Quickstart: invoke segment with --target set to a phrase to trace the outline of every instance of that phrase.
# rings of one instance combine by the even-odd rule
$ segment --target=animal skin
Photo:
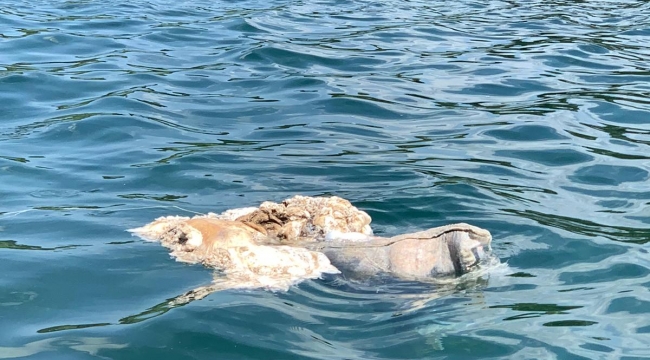
[[[485,258],[491,242],[491,236],[488,231],[468,224],[460,223],[434,228],[419,232],[395,236],[389,238],[373,237],[366,241],[356,241],[338,240],[306,244],[306,248],[324,253],[336,267],[345,272],[349,277],[364,278],[380,274],[390,275],[405,279],[419,279],[452,275],[461,275],[470,271],[477,267],[481,260]]]
[[[174,216],[162,217],[142,227],[130,231],[146,239],[157,241],[171,250],[171,256],[182,262],[203,264],[219,271],[224,278],[214,289],[235,288],[265,288],[275,290],[286,290],[293,284],[304,280],[317,278],[326,273],[336,274],[341,272],[349,278],[362,279],[380,275],[412,280],[463,274],[477,268],[490,248],[491,236],[487,230],[466,224],[454,224],[387,238],[372,236],[370,216],[340,197],[325,197],[317,198],[296,196],[279,203],[265,202],[260,207],[230,210],[220,215],[212,213],[191,218]]]

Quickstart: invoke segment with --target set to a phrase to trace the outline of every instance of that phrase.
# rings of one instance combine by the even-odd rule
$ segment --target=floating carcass
[[[317,197],[295,196],[280,203],[264,202],[257,208],[234,209],[221,214],[212,213],[191,218],[175,216],[162,217],[142,227],[130,230],[143,238],[161,242],[178,261],[203,264],[215,268],[222,276],[221,288],[253,288],[284,289],[303,280],[317,278],[326,273],[341,273],[345,276],[360,279],[383,275],[412,280],[464,274],[478,267],[490,250],[491,234],[486,230],[463,223],[438,227],[418,232],[390,237],[375,237],[370,227],[371,217],[354,206],[348,201],[338,197]]]

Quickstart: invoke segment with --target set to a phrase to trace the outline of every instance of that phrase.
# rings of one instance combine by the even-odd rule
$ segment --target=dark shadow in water
[[[135,243],[135,241],[131,240],[127,241],[115,241],[106,243],[106,244],[111,245],[123,245],[133,243]]]
[[[209,285],[196,288],[176,297],[168,299],[151,307],[143,312],[125,317],[119,320],[118,324],[135,324],[162,315],[175,308],[189,304],[193,301],[202,299],[213,292],[220,290],[219,285]]]
[[[44,333],[48,333],[67,330],[82,329],[86,328],[104,326],[111,325],[111,323],[97,323],[93,324],[89,324],[67,325],[62,325],[50,327],[38,330],[37,333],[41,334]]]
[[[65,205],[61,206],[44,206],[34,207],[35,210],[61,211],[62,211],[83,209],[88,210],[93,210],[102,209],[103,207],[98,206],[72,205],[68,206]]]
[[[523,278],[528,277],[536,277],[536,275],[531,274],[524,272],[517,272],[506,276],[513,277],[519,277]]]
[[[632,138],[626,135],[628,134],[643,135],[649,135],[650,131],[643,129],[631,127],[626,127],[614,125],[594,125],[585,123],[581,123],[581,125],[597,130],[607,133],[612,139],[621,140],[626,142],[639,144],[646,145],[650,145],[650,141],[639,139]]]
[[[574,320],[565,320],[561,321],[556,321],[545,323],[544,322],[543,326],[552,327],[557,327],[576,326],[588,326],[593,325],[599,323],[597,322],[592,321]]]
[[[78,247],[91,246],[89,245],[68,245],[56,247],[50,247],[52,248],[37,246],[20,244],[13,240],[0,240],[0,249],[24,250],[41,250],[52,251],[66,249],[73,249]]]
[[[126,199],[147,199],[151,200],[171,202],[176,201],[180,199],[187,198],[187,195],[173,195],[169,194],[154,196],[156,195],[151,195],[136,193],[132,194],[121,194],[116,196]]]
[[[26,159],[25,158],[17,157],[4,156],[0,156],[0,159],[3,159],[17,162],[22,163],[27,163],[30,161]]]
[[[530,311],[539,312],[543,314],[566,314],[564,311],[580,308],[583,306],[561,306],[554,304],[523,303],[517,303],[510,305],[497,305],[489,307],[491,308],[509,308],[513,310],[520,311]]]
[[[529,318],[539,317],[543,315],[547,315],[568,314],[567,310],[582,308],[582,306],[561,306],[554,304],[521,303],[516,303],[518,304],[490,306],[490,308],[509,308],[515,311],[522,311],[524,313],[504,318],[503,321],[519,320]]]

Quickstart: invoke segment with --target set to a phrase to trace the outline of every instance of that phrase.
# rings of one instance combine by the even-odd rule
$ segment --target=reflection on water
[[[117,344],[111,343],[109,338],[104,338],[82,337],[77,338],[73,337],[60,337],[58,338],[50,338],[29,343],[19,347],[0,347],[0,359],[12,359],[30,357],[42,353],[46,353],[46,356],[52,356],[52,354],[66,354],[69,356],[76,356],[75,352],[85,353],[96,358],[99,352],[109,349],[122,349],[128,346],[127,344]]]
[[[156,0],[147,2],[70,1],[53,3],[15,3],[0,9],[0,264],[4,294],[0,300],[0,357],[143,358],[227,358],[237,359],[501,357],[613,358],[647,356],[649,266],[650,142],[650,2],[637,0],[611,2],[561,1],[339,1],[300,2],[243,0],[236,3]],[[391,235],[462,221],[489,229],[494,236],[493,249],[507,266],[489,273],[480,284],[396,284],[390,281],[355,285],[338,278],[304,283],[286,293],[223,291],[197,296],[192,291],[212,282],[211,270],[173,262],[162,247],[132,239],[126,231],[160,215],[215,212],[283,199],[295,194],[343,196],[371,214],[376,234]]]

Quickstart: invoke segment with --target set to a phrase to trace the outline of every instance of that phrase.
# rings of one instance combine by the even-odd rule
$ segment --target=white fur
[[[201,233],[201,232],[194,228],[188,226],[189,230],[188,239],[186,244],[189,246],[196,248],[202,245],[203,241],[203,237]]]

